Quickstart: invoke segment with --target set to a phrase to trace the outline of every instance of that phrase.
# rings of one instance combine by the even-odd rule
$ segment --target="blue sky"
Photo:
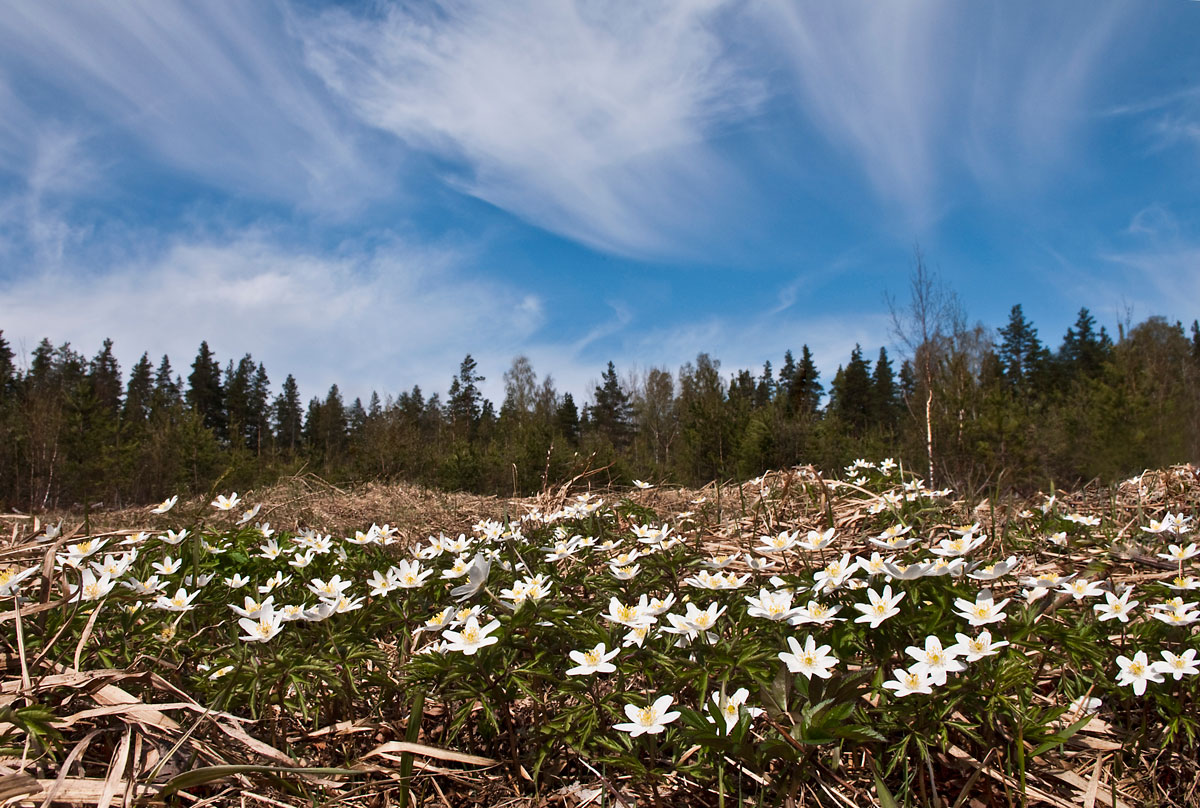
[[[205,338],[222,361],[251,352],[277,384],[292,371],[309,397],[338,382],[349,397],[409,389],[444,391],[464,354],[472,352],[497,399],[502,373],[518,353],[583,399],[610,359],[626,372],[679,365],[706,350],[730,373],[810,344],[827,381],[858,341],[870,352],[891,342],[885,292],[904,298],[915,243],[960,297],[969,319],[999,328],[1017,302],[1054,347],[1083,305],[1108,326],[1157,314],[1191,323],[1200,313],[1200,3],[1187,0],[838,1],[518,2],[136,2],[77,4],[15,0],[0,19],[0,329],[25,354],[44,336],[90,355],[110,336],[126,370],[144,349],[185,371]]]

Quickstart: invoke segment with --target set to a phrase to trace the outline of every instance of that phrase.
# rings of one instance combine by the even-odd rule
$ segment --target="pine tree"
[[[189,386],[186,396],[188,404],[201,418],[202,424],[220,437],[225,437],[227,424],[224,407],[224,393],[221,383],[221,370],[206,341],[202,341],[196,358],[192,366],[192,372],[188,378]]]

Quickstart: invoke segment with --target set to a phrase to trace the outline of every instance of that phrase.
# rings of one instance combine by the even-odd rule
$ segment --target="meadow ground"
[[[1200,473],[1190,465],[1149,472],[1121,483],[1022,499],[963,501],[886,462],[862,461],[833,479],[804,466],[696,491],[660,484],[591,491],[587,477],[529,499],[499,499],[372,483],[347,489],[308,475],[262,490],[164,503],[160,508],[81,514],[0,515],[7,541],[0,553],[4,671],[0,704],[0,799],[16,804],[347,805],[1012,805],[1200,805],[1197,545],[1191,537],[1200,496]]]

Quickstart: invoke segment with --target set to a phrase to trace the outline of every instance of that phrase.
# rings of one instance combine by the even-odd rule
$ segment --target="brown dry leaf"
[[[371,756],[400,755],[406,753],[452,762],[476,766],[492,766],[499,765],[499,761],[489,758],[449,750],[418,743],[403,741],[393,741],[385,743],[364,755],[364,759]]]

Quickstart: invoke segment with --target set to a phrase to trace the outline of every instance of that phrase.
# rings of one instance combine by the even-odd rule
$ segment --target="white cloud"
[[[44,336],[56,344],[66,341],[89,356],[110,336],[126,370],[145,349],[156,362],[165,352],[185,378],[201,339],[206,339],[222,363],[248,352],[265,365],[276,387],[293,372],[305,396],[320,395],[337,382],[348,397],[398,392],[419,383],[427,392],[444,391],[464,355],[486,345],[490,352],[515,355],[541,324],[539,299],[503,284],[474,277],[459,269],[464,257],[451,250],[417,248],[394,242],[369,250],[322,256],[283,246],[268,232],[247,231],[219,239],[179,239],[151,258],[124,260],[98,274],[58,268],[13,280],[0,289],[6,302],[5,337],[28,352]]]
[[[1100,75],[1105,47],[1118,32],[1118,23],[1132,11],[1132,3],[1024,4],[989,7],[946,0],[895,3],[849,0],[833,3],[796,3],[785,0],[765,0],[756,6],[767,44],[782,63],[791,65],[796,98],[806,116],[832,145],[849,156],[884,199],[902,206],[909,220],[920,225],[945,206],[950,181],[965,170],[991,191],[1033,181],[1065,156],[1088,93]]]
[[[455,165],[451,180],[463,190],[542,227],[599,248],[629,254],[677,253],[716,224],[737,195],[738,178],[707,142],[713,133],[753,112],[762,98],[761,87],[739,71],[717,30],[726,13],[723,2],[704,0],[621,7],[552,0],[506,3],[459,0],[422,13],[411,6],[391,6],[381,17],[359,17],[337,9],[300,23],[310,65],[361,119]]]
[[[286,17],[273,4],[220,1],[198,5],[170,0],[133,0],[121,3],[59,4],[22,0],[7,4],[0,23],[0,74],[7,74],[8,92],[0,91],[0,121],[14,114],[37,124],[0,129],[0,158],[30,150],[20,144],[39,135],[45,121],[58,121],[72,129],[89,128],[104,139],[123,133],[127,138],[158,161],[223,189],[295,202],[324,210],[339,209],[380,185],[380,166],[367,166],[359,154],[353,133],[342,123],[321,86],[304,67],[297,43],[286,32]]]

